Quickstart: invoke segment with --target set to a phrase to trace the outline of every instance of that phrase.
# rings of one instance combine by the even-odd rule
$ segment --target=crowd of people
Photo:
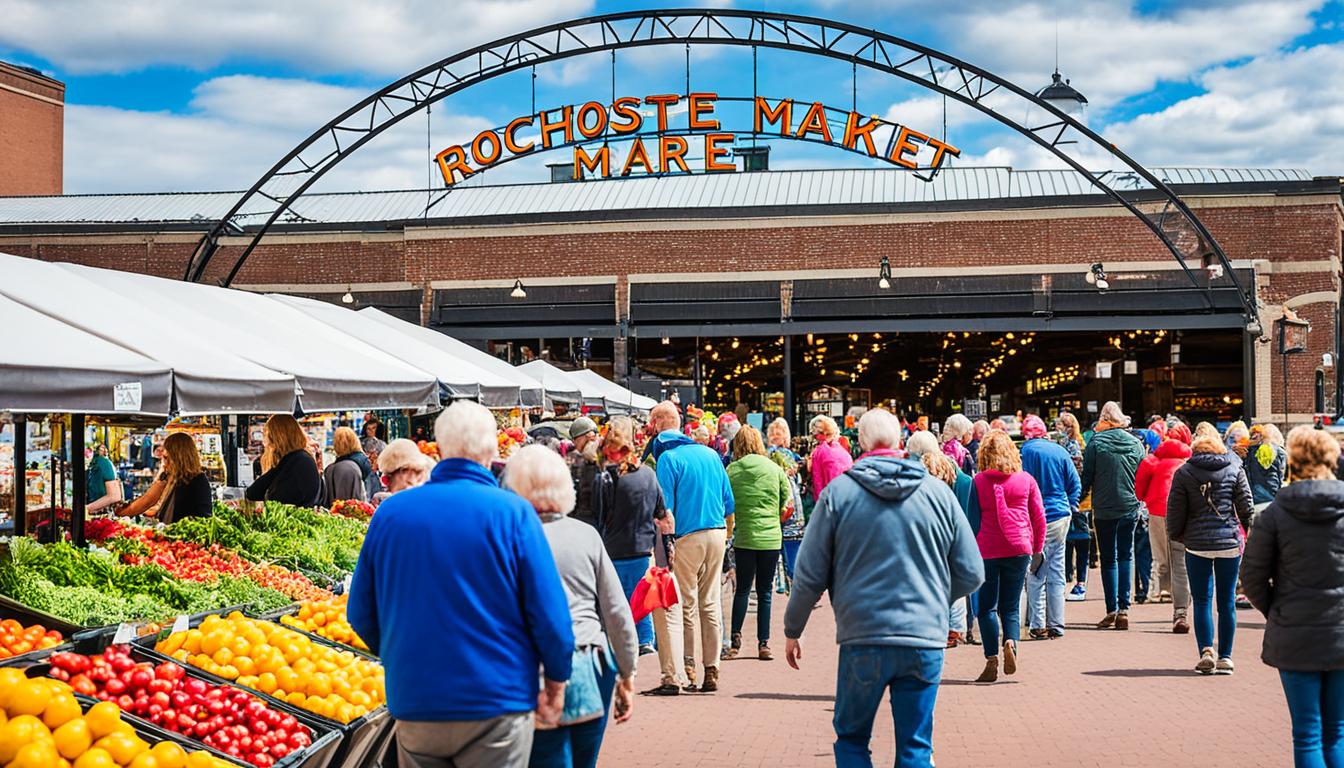
[[[1067,604],[1086,596],[1088,570],[1099,566],[1106,613],[1097,628],[1125,632],[1132,602],[1171,602],[1173,633],[1194,635],[1193,672],[1232,675],[1238,601],[1245,600],[1268,616],[1263,660],[1281,671],[1299,766],[1339,766],[1344,736],[1344,484],[1335,478],[1340,446],[1328,433],[1300,426],[1285,439],[1273,425],[1233,425],[1222,435],[1211,425],[1161,417],[1138,429],[1115,403],[1106,403],[1091,430],[1064,412],[1049,426],[1036,414],[1023,415],[1019,441],[999,425],[953,415],[937,432],[881,409],[869,410],[844,430],[829,416],[812,419],[806,439],[795,441],[782,418],[761,429],[661,402],[643,428],[629,418],[575,419],[560,440],[536,440],[499,464],[494,416],[478,405],[459,401],[443,411],[435,427],[440,460],[427,475],[413,461],[374,517],[350,588],[350,623],[384,661],[402,765],[595,765],[609,719],[627,720],[635,707],[634,674],[638,655],[657,653],[660,680],[642,693],[663,697],[719,690],[722,660],[753,652],[742,640],[754,602],[755,658],[773,660],[771,618],[775,594],[786,592],[784,657],[795,668],[802,664],[804,628],[825,594],[834,613],[840,652],[834,725],[837,765],[872,765],[868,746],[878,706],[890,691],[900,766],[931,764],[933,713],[945,652],[964,644],[980,644],[986,660],[979,684],[1015,674],[1024,659],[1018,642],[1064,639]],[[265,495],[290,486],[281,467],[293,450],[277,433]],[[350,460],[327,484],[353,488],[358,464]],[[452,648],[454,664],[442,663],[441,649]]]

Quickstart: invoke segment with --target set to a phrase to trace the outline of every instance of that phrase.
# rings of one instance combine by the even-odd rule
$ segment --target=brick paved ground
[[[1196,659],[1194,637],[1170,634],[1170,605],[1135,606],[1129,632],[1098,631],[1090,627],[1103,613],[1095,571],[1093,600],[1067,604],[1069,635],[1056,641],[1021,642],[1019,674],[991,686],[968,684],[984,665],[980,647],[964,647],[948,652],[935,718],[935,758],[939,766],[1011,767],[1160,766],[1236,768],[1292,765],[1288,718],[1276,672],[1259,662],[1263,622],[1258,612],[1240,611],[1236,648],[1237,673],[1231,677],[1201,677],[1191,671]],[[631,722],[609,728],[600,763],[605,766],[807,766],[831,764],[832,714],[837,653],[832,615],[826,603],[814,614],[805,637],[803,671],[790,670],[783,659],[782,596],[776,596],[774,643],[778,660],[766,663],[751,658],[725,662],[719,693],[662,699],[639,696]],[[875,765],[891,765],[894,753],[888,709],[880,710],[873,744]],[[658,681],[657,656],[642,658],[638,687],[649,688]],[[754,637],[754,616],[748,616],[748,636]]]

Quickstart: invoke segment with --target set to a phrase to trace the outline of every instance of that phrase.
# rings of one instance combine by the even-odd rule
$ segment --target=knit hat
[[[1029,414],[1024,420],[1021,429],[1022,434],[1024,438],[1029,439],[1044,437],[1048,431],[1046,426],[1042,419],[1036,414]]]
[[[569,429],[569,437],[571,441],[575,441],[580,437],[589,434],[594,434],[598,431],[596,423],[592,419],[585,416],[581,416],[572,422]]]

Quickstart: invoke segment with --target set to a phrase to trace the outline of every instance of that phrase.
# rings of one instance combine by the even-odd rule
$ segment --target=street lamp
[[[1052,82],[1036,94],[1041,100],[1070,116],[1085,124],[1086,108],[1088,101],[1082,94],[1071,86],[1069,80],[1063,79],[1057,68],[1052,75]]]
[[[1291,309],[1285,308],[1283,316],[1279,321],[1279,336],[1278,343],[1282,364],[1282,375],[1284,415],[1283,424],[1287,429],[1290,416],[1288,380],[1288,355],[1303,353],[1307,348],[1307,340],[1311,329],[1310,322],[1300,318]]]
[[[880,259],[878,288],[885,290],[891,287],[890,277],[891,279],[891,270],[888,257],[884,255]]]
[[[1109,289],[1109,284],[1102,263],[1096,263],[1090,266],[1089,272],[1085,274],[1085,278],[1086,282],[1096,287],[1099,291],[1104,292]]]
[[[351,286],[347,285],[347,290],[341,298],[341,302],[344,304],[354,304],[355,299],[352,293]]]

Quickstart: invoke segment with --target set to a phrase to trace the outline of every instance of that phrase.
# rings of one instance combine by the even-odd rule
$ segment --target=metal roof
[[[919,204],[960,201],[1085,196],[1099,193],[1082,175],[1070,170],[1016,170],[1005,167],[948,167],[928,183],[901,169],[807,170],[625,178],[572,182],[492,186],[470,182],[445,190],[416,190],[306,194],[281,219],[282,224],[330,224],[586,213],[698,209]],[[242,192],[209,192],[0,197],[0,226],[94,224],[204,224],[224,216]],[[1313,179],[1306,171],[1273,169],[1153,168],[1152,173],[1173,184],[1224,185],[1271,182],[1301,182]],[[1108,184],[1121,191],[1148,189],[1149,186],[1129,171],[1103,174]],[[243,210],[240,224],[259,224],[270,211]]]

